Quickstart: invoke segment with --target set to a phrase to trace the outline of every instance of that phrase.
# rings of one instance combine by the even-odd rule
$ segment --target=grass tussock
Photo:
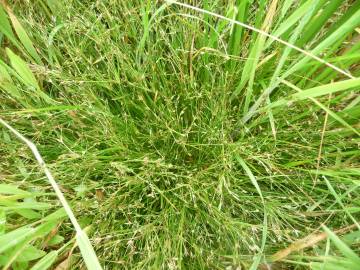
[[[69,204],[80,226],[89,237],[80,238],[69,219],[42,170],[35,161],[31,151],[6,128],[0,128],[0,266],[6,269],[82,269],[97,269],[97,259],[104,269],[271,269],[355,269],[359,264],[359,148],[360,118],[359,73],[360,45],[359,41],[360,1],[317,0],[189,1],[185,4],[160,1],[0,1],[0,117],[35,144]]]

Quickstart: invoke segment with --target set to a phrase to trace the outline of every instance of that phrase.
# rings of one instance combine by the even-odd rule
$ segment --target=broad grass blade
[[[58,252],[56,251],[51,251],[34,265],[30,270],[46,270],[50,268],[57,258],[58,254]]]

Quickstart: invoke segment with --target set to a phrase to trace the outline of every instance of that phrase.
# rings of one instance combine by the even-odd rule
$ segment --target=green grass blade
[[[83,256],[86,264],[89,269],[102,269],[99,263],[95,253],[87,236],[82,230],[75,216],[56,181],[53,177],[50,171],[47,167],[36,146],[15,129],[8,124],[0,118],[0,123],[12,132],[16,137],[27,145],[30,149],[34,155],[38,163],[44,172],[51,185],[60,201],[67,215],[71,221],[74,227],[77,234],[77,239],[79,242],[79,246],[82,252],[84,252]],[[38,234],[43,231],[39,230],[34,232],[31,229],[32,234]],[[1,240],[0,242],[0,254],[1,252]],[[44,224],[50,223],[53,222],[52,220]]]
[[[19,39],[24,47],[32,58],[33,59],[34,59],[37,64],[42,64],[41,58],[40,57],[35,49],[33,45],[33,43],[27,34],[25,30],[16,17],[9,8],[8,10],[8,14],[12,23],[14,29]]]
[[[7,250],[20,243],[30,235],[33,233],[33,229],[28,227],[22,227],[7,233],[0,236],[0,253],[2,253]]]
[[[57,258],[58,254],[58,252],[56,251],[51,251],[40,260],[33,266],[32,266],[30,270],[46,270],[50,268]]]
[[[28,219],[39,219],[43,216],[38,212],[34,211],[30,209],[18,209],[13,211],[15,211],[15,212],[24,217]]]
[[[8,19],[8,17],[2,5],[0,3],[0,32],[2,32],[11,42],[14,45],[20,50],[22,50],[20,43],[17,40],[15,35],[12,30],[12,28]]]
[[[260,251],[260,253],[255,256],[254,257],[253,262],[250,268],[252,270],[257,270],[260,263],[262,254],[265,248],[268,230],[267,227],[267,213],[265,209],[265,202],[259,185],[255,177],[250,169],[244,160],[238,155],[234,156],[238,162],[244,170],[249,178],[256,189],[260,197],[262,202],[264,205],[264,217],[263,224],[262,241]]]
[[[261,190],[255,177],[250,169],[243,159],[238,155],[236,155],[236,159],[241,166],[244,170],[248,176],[252,183],[256,189],[261,199],[263,200],[263,196]]]
[[[294,4],[295,0],[285,0],[283,4],[282,5],[281,11],[280,14],[279,21],[280,21],[284,18],[288,11],[291,7]]]
[[[329,94],[337,93],[338,92],[351,89],[360,86],[360,78],[356,78],[356,79],[345,80],[343,81],[332,83],[325,85],[319,86],[304,90],[300,92],[291,95],[286,98],[283,98],[276,101],[271,104],[272,109],[274,107],[285,105],[289,103],[290,102],[302,100],[309,98],[313,98]]]
[[[297,46],[302,47],[312,39],[314,38],[314,37],[320,30],[333,14],[340,6],[343,2],[343,0],[333,0],[328,2],[328,3],[322,11],[310,21],[308,25],[305,29],[304,33],[302,37],[297,44]]]
[[[10,23],[8,19],[8,17],[5,11],[2,6],[1,4],[0,7],[0,31],[11,40],[17,39],[16,38],[12,30]]]
[[[233,55],[239,55],[241,51],[241,41],[243,33],[243,27],[237,26],[239,25],[235,25],[232,30],[229,43],[229,53]],[[236,19],[238,21],[245,22],[246,20],[248,5],[248,1],[240,1],[238,0],[235,5],[237,10]]]
[[[20,195],[23,195],[28,196],[26,195],[31,195],[31,193],[20,189],[17,187],[13,185],[7,184],[0,184],[0,194]]]
[[[249,105],[251,101],[253,89],[252,90],[255,76],[256,68],[258,64],[260,56],[263,50],[266,37],[263,35],[258,35],[255,44],[252,48],[250,52],[249,57],[246,62],[241,76],[241,80],[239,84],[234,93],[234,95],[238,95],[245,85],[248,82],[247,90],[246,90],[244,107],[243,109],[245,114],[248,111]],[[268,32],[272,24],[273,18],[276,12],[277,4],[278,0],[273,0],[270,5],[263,23],[262,28],[263,31]]]
[[[5,234],[6,216],[6,212],[2,209],[0,209],[0,237]]]
[[[349,217],[357,226],[360,231],[360,226],[356,219],[351,214],[342,202],[341,198],[340,197],[334,189],[328,179],[324,176],[323,175],[323,179],[325,180],[327,186],[331,193],[335,198],[338,204],[342,207],[344,211]]]
[[[316,1],[312,1],[312,5],[308,6],[308,9],[306,14],[301,18],[299,23],[289,40],[290,44],[294,44],[299,37],[303,30],[303,29],[312,16],[316,6],[317,5],[319,1],[315,0]],[[289,55],[290,55],[291,49],[290,47],[285,47],[285,48],[282,54],[270,81],[269,88],[272,88],[275,84],[278,77],[287,60]],[[267,93],[267,90],[263,91]]]
[[[282,36],[282,35],[297,24],[308,12],[313,5],[313,1],[312,0],[308,0],[299,7],[287,18],[272,32],[272,35],[278,37]],[[275,41],[274,39],[270,39],[266,42],[265,49],[266,49]]]
[[[50,103],[54,103],[54,101],[46,94],[42,91],[34,75],[27,64],[18,56],[12,52],[9,48],[6,48],[6,52],[10,60],[12,66],[17,73],[19,77],[20,80],[25,84],[30,87],[42,98],[47,102]]]
[[[40,89],[40,88],[35,77],[29,67],[20,57],[15,54],[8,48],[6,48],[6,52],[10,60],[12,66],[16,71],[25,84],[32,87],[36,89]]]
[[[325,39],[330,35],[337,29],[345,22],[351,17],[352,17],[354,13],[360,9],[360,0],[355,0],[355,2],[351,4],[345,13],[346,14],[343,14],[339,20],[338,20],[333,24],[331,26],[326,32],[322,38],[323,39]]]
[[[354,133],[359,135],[360,137],[360,132],[358,131],[353,127],[349,124],[342,118],[324,105],[312,97],[309,97],[310,101],[311,100],[318,106],[326,112],[334,119],[344,126],[348,128],[354,132]],[[284,80],[282,80],[283,83],[295,90],[299,92],[300,93],[304,91],[289,82]],[[270,104],[269,106],[271,106]]]
[[[46,255],[46,252],[35,247],[31,245],[29,245],[25,247],[22,252],[16,259],[16,261],[33,261],[43,257]]]
[[[84,232],[80,231],[82,232],[78,232],[76,236],[77,242],[84,260],[88,269],[91,270],[100,270],[102,269],[97,258],[93,248],[87,236]]]
[[[277,83],[277,79],[289,55],[290,55],[291,49],[290,47],[285,47],[285,48],[282,54],[270,81],[270,83],[267,89],[263,91],[263,92],[255,103],[256,104],[260,104],[262,100],[265,96],[268,99],[271,92],[274,88]],[[299,25],[296,28],[294,32],[291,36],[289,41],[292,45],[297,40],[299,36],[302,32],[306,24],[310,19],[316,6],[318,3],[318,1],[313,1],[312,5],[306,6],[308,9],[307,13],[303,17],[300,21]],[[270,107],[268,111],[271,111]]]
[[[333,44],[339,39],[357,27],[360,23],[360,10],[359,10],[342,25],[334,32],[327,38],[317,45],[311,52],[311,54],[316,55],[317,55],[327,48]],[[310,59],[310,57],[309,56],[305,56],[299,61],[285,72],[282,77],[284,79],[295,72],[302,68]]]
[[[147,18],[148,14],[144,14],[145,18],[143,20],[143,25],[144,29],[143,31],[143,35],[139,43],[137,50],[137,58],[142,57],[142,55],[144,51],[146,42],[148,38],[152,25],[153,21],[157,18],[157,16],[163,12],[169,4],[167,3],[165,3],[156,10],[150,19]]]
[[[328,228],[325,226],[323,226],[323,228],[329,237],[333,242],[334,244],[344,256],[350,259],[350,260],[358,265],[360,265],[360,259],[358,255],[353,251],[334,233]]]

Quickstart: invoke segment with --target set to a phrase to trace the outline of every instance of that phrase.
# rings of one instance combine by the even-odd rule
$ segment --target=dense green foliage
[[[273,268],[304,269],[354,269],[359,262],[359,233],[360,127],[359,63],[360,55],[360,0],[276,0],[188,1],[193,6],[225,16],[230,20],[174,3],[151,0],[59,1],[1,1],[0,17],[0,117],[35,143],[82,226],[88,234],[101,265],[107,269],[267,269],[273,262]],[[78,269],[85,265],[76,244],[74,230],[42,170],[35,161],[31,151],[5,128],[0,128],[0,266],[6,269],[43,269],[68,264],[71,269]],[[325,230],[330,238],[294,250],[274,263],[271,255],[304,236]],[[236,24],[235,19],[268,33],[270,37]],[[353,224],[345,236],[330,232]],[[277,41],[274,36],[307,51],[302,51]],[[328,63],[318,62],[316,55]]]

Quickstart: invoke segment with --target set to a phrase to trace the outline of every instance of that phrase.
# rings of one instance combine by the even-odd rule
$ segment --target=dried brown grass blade
[[[324,240],[327,239],[328,235],[324,232],[320,233],[317,233],[311,234],[307,236],[306,237],[296,241],[286,248],[279,251],[274,254],[270,257],[270,262],[274,262],[282,260],[292,253],[313,246],[319,242]],[[334,231],[337,234],[343,234],[352,230],[358,226],[356,224],[352,224],[352,225],[338,229]]]

